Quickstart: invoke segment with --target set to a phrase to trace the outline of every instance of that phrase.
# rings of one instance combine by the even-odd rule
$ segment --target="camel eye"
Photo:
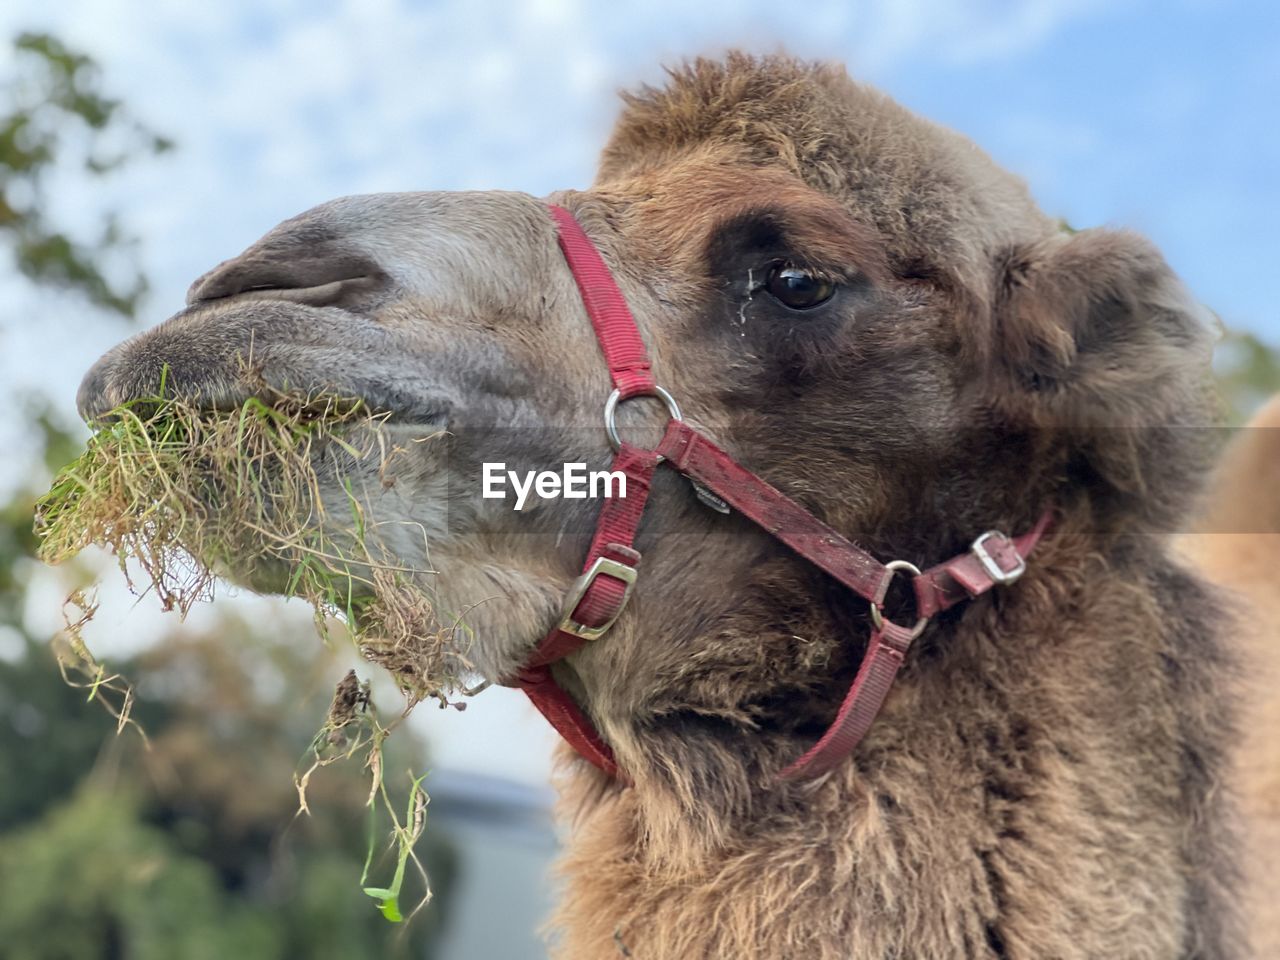
[[[835,291],[835,284],[831,281],[817,276],[797,267],[784,264],[776,264],[770,269],[765,285],[767,292],[787,307],[800,310],[816,307],[830,299]]]

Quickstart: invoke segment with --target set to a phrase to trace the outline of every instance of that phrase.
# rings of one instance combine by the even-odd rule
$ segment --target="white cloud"
[[[864,76],[918,61],[969,62],[1024,54],[1066,22],[1093,14],[1099,0],[1026,0],[1022,3],[913,0],[813,3],[785,9],[767,0],[667,0],[635,6],[550,0],[518,4],[489,0],[420,3],[409,0],[273,0],[194,4],[181,0],[61,0],[57,3],[0,5],[0,36],[22,29],[51,29],[102,61],[106,85],[151,125],[177,139],[178,153],[103,184],[72,177],[58,181],[50,199],[62,220],[91,230],[103,209],[119,209],[145,238],[144,259],[156,287],[148,323],[179,306],[189,281],[290,214],[338,194],[385,190],[507,187],[536,193],[587,183],[616,106],[615,87],[661,77],[660,62],[735,45],[846,59]],[[8,384],[53,383],[67,413],[79,374],[101,342],[101,327],[33,371],[26,354],[34,334],[5,333],[9,348],[0,368]],[[43,312],[41,330],[73,323],[64,301],[23,298],[23,313]],[[24,322],[12,298],[0,319],[0,333]]]
[[[1023,3],[968,3],[952,0],[812,4],[783,10],[771,3],[716,0],[697,5],[667,0],[634,8],[559,0],[514,5],[490,0],[425,4],[399,0],[338,0],[322,5],[296,0],[191,5],[181,0],[63,0],[25,17],[10,7],[0,14],[0,32],[24,26],[50,26],[103,61],[108,84],[152,124],[177,138],[181,150],[170,162],[94,189],[94,203],[68,183],[69,214],[88,216],[101,206],[121,206],[148,235],[159,312],[176,303],[188,280],[285,216],[335,194],[378,189],[510,187],[538,192],[586,183],[615,106],[613,87],[627,81],[660,78],[659,61],[738,43],[848,59],[868,73],[924,56],[962,61],[1014,55],[1035,45],[1058,25],[1093,11],[1095,0],[1029,0]]]
[[[981,3],[947,3],[942,10],[925,0],[912,0],[906,4],[893,4],[894,18],[930,24],[926,30],[907,28],[906,33],[916,51],[933,47],[944,62],[965,65],[1014,57],[1032,51],[1056,30],[1073,21],[1089,17],[1104,9],[1114,11],[1124,4],[1099,0],[1036,0],[1015,4],[989,0]]]

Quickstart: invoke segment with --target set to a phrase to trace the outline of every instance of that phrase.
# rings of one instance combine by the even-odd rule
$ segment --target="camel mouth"
[[[449,424],[450,405],[441,399],[411,397],[386,389],[354,389],[333,383],[318,383],[303,391],[293,389],[286,384],[278,389],[267,384],[229,386],[215,382],[203,389],[189,386],[182,395],[202,419],[216,419],[255,401],[269,408],[279,406],[282,397],[294,398],[305,396],[327,403],[335,399],[350,406],[359,406],[373,419],[386,426],[405,429],[441,431]],[[150,409],[173,395],[160,390],[154,393],[141,392],[132,396],[122,395],[115,403],[109,398],[83,397],[79,404],[81,416],[88,425],[95,430],[110,426],[124,409]]]
[[[383,658],[420,697],[454,684],[454,667],[444,647],[449,633],[435,616],[435,597],[427,571],[405,565],[392,548],[399,519],[379,511],[378,496],[398,481],[406,445],[382,434],[385,418],[372,413],[364,402],[325,395],[274,394],[246,399],[239,410],[213,410],[186,398],[145,398],[117,410],[117,421],[88,439],[84,452],[59,474],[37,507],[35,524],[42,558],[53,563],[71,558],[91,544],[106,546],[122,562],[133,559],[166,609],[185,610],[208,595],[216,579],[233,582],[257,592],[304,598],[322,615],[343,617],[366,657]]]
[[[286,385],[280,389],[267,385],[211,395],[206,400],[198,393],[190,400],[200,416],[211,419],[222,417],[255,401],[270,409],[284,404],[285,409],[296,408],[300,398],[309,398],[318,409],[336,403],[341,407],[358,408],[369,421],[390,428],[439,432],[449,426],[451,406],[443,400],[411,398],[389,391],[377,389],[363,390],[340,386],[336,383],[318,383],[304,390],[295,390]]]
[[[247,346],[232,345],[204,352],[179,343],[176,349],[165,349],[170,344],[150,342],[148,333],[118,346],[99,359],[84,376],[77,395],[77,406],[82,419],[94,429],[111,423],[123,407],[151,404],[162,399],[178,399],[215,417],[255,400],[270,406],[280,397],[326,397],[361,403],[367,411],[396,426],[440,429],[447,425],[454,404],[438,390],[425,389],[425,384],[389,382],[375,375],[342,369],[345,364],[327,355],[323,349],[278,357],[269,343],[256,348],[251,337]]]

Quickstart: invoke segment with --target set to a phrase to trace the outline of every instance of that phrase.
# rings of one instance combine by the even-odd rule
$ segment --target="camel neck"
[[[562,785],[564,810],[576,826],[564,860],[567,894],[561,913],[562,960],[615,955],[622,945],[632,956],[866,958],[925,956],[946,960],[986,956],[1176,956],[1184,926],[1174,918],[1187,902],[1221,915],[1196,920],[1227,939],[1233,910],[1226,898],[1229,866],[1216,860],[1222,837],[1187,834],[1180,823],[1219,823],[1213,770],[1186,779],[1190,730],[1180,719],[1190,709],[1225,737],[1225,707],[1210,697],[1216,673],[1227,669],[1227,657],[1187,657],[1173,674],[1167,666],[1183,645],[1217,643],[1195,611],[1212,602],[1195,581],[1161,558],[1132,576],[1107,578],[1083,556],[1056,581],[1034,580],[1019,603],[973,605],[934,652],[922,647],[851,761],[818,780],[778,788],[757,777],[759,758],[737,754],[722,717],[701,725],[687,718],[637,725],[619,755],[646,752],[651,760],[624,789],[577,763]],[[1141,877],[1153,911],[1149,924],[1134,925],[1099,877]],[[1196,748],[1195,765],[1219,763],[1203,743]],[[1115,634],[1092,629],[1099,622],[1114,624]]]

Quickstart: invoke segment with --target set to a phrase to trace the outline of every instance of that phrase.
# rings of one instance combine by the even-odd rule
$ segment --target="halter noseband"
[[[551,676],[550,665],[607,633],[624,609],[635,585],[640,554],[632,547],[656,467],[663,462],[691,480],[700,499],[723,514],[735,510],[869,602],[873,627],[866,651],[852,683],[830,726],[815,744],[776,776],[782,780],[816,777],[831,770],[854,750],[877,716],[910,645],[936,613],[1022,576],[1026,559],[1050,523],[1051,511],[1045,511],[1033,529],[1015,539],[993,529],[980,535],[966,553],[924,571],[901,559],[883,564],[731,458],[728,453],[682,419],[675,399],[654,380],[648,354],[631,311],[594,244],[568,210],[549,204],[561,250],[575,278],[615,387],[606,404],[606,430],[615,453],[611,469],[626,474],[626,497],[605,499],[582,572],[569,590],[560,621],[539,644],[513,681],[572,747],[611,777],[620,775],[613,753],[576,701]],[[669,417],[664,436],[654,449],[640,449],[620,440],[614,422],[617,406],[636,396],[655,396],[665,403]],[[912,626],[899,625],[883,617],[884,598],[894,576],[900,572],[911,576],[918,619]]]

